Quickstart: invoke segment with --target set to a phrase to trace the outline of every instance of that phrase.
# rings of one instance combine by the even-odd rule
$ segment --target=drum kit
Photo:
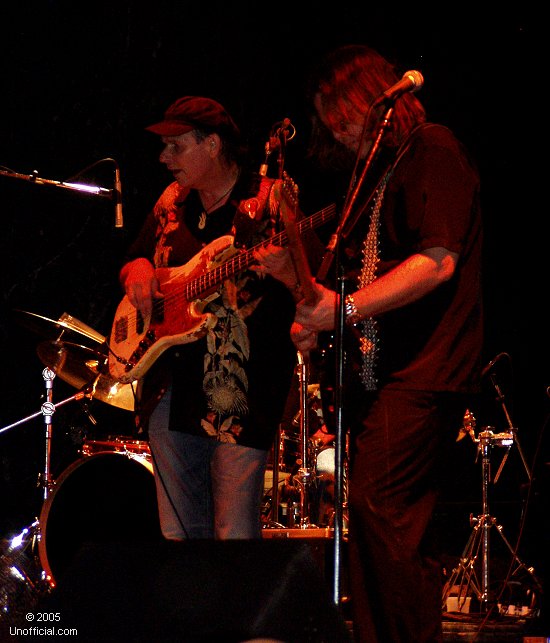
[[[0,434],[41,415],[45,426],[45,451],[44,470],[39,475],[43,498],[39,518],[12,537],[1,542],[0,553],[0,626],[13,623],[54,587],[83,542],[106,542],[112,539],[152,540],[161,537],[151,456],[148,443],[119,436],[110,436],[105,440],[84,440],[79,457],[54,480],[51,473],[52,418],[57,408],[74,400],[96,399],[120,409],[134,411],[135,383],[122,384],[110,377],[107,368],[108,351],[105,337],[86,324],[64,312],[56,321],[27,311],[15,311],[16,318],[24,326],[42,336],[37,348],[38,357],[45,366],[42,374],[46,388],[45,400],[40,411],[1,429]],[[58,377],[79,391],[66,399],[54,404],[52,393],[54,379]]]
[[[40,360],[64,381],[77,389],[90,392],[91,397],[122,409],[133,411],[135,398],[135,383],[120,383],[108,374],[108,349],[105,337],[83,322],[65,312],[56,320],[29,312],[17,310],[14,315],[20,324],[44,338],[37,346],[37,353]],[[82,344],[83,340],[88,342],[92,345]]]
[[[306,530],[303,535],[313,535],[313,530],[317,530],[316,535],[330,535],[334,527],[335,513],[335,483],[336,465],[335,436],[329,427],[330,404],[324,399],[320,384],[309,382],[308,367],[300,361],[299,352],[297,370],[300,383],[300,409],[294,417],[290,426],[281,426],[272,453],[273,457],[266,474],[263,510],[264,529],[276,528]],[[344,486],[347,481],[347,462],[344,460]],[[344,511],[346,506],[344,497]]]
[[[42,597],[54,588],[81,546],[86,542],[106,542],[113,538],[146,541],[158,539],[161,535],[151,454],[147,442],[117,435],[101,440],[84,439],[77,458],[54,480],[51,474],[52,418],[57,408],[74,400],[95,399],[121,409],[134,411],[135,383],[121,384],[110,376],[107,368],[108,350],[105,337],[86,324],[65,312],[56,320],[25,311],[15,311],[19,323],[41,336],[37,349],[38,357],[45,367],[42,373],[46,389],[45,400],[40,411],[0,430],[0,434],[41,415],[45,425],[45,451],[44,470],[39,475],[43,498],[38,519],[2,543],[0,550],[0,626],[15,622]],[[263,527],[318,527],[330,529],[334,513],[334,437],[328,433],[325,425],[319,384],[308,385],[307,398],[307,414],[313,428],[305,437],[303,432],[305,420],[295,418],[292,429],[280,432],[272,450],[273,458],[265,473]],[[52,389],[56,376],[79,391],[61,402],[54,403]],[[293,430],[299,424],[302,430],[298,433]]]

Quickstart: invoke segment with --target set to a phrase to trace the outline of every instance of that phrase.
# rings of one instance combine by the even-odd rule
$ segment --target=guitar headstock
[[[287,202],[291,207],[296,208],[298,204],[298,187],[296,183],[289,176],[286,172],[283,172],[282,185],[282,196]]]

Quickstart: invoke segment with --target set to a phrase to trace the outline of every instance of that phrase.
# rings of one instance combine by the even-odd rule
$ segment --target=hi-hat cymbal
[[[103,372],[108,356],[103,352],[70,342],[56,340],[54,341],[42,341],[37,348],[37,353],[41,361],[65,382],[78,389],[89,388],[93,397],[113,406],[132,411],[134,410],[134,390],[131,383],[122,384]]]
[[[26,311],[22,310],[13,310],[14,313],[19,323],[34,332],[47,339],[56,340],[81,341],[83,337],[92,341],[100,345],[105,343],[105,337],[83,322],[67,313],[63,313],[58,320],[53,320],[47,317]]]

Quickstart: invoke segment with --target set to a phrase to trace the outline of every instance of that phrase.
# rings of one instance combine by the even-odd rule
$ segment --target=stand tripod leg
[[[489,516],[483,515],[471,519],[474,524],[473,530],[457,565],[453,570],[444,587],[442,607],[444,611],[448,609],[449,599],[455,591],[457,595],[457,605],[458,611],[463,611],[468,596],[473,595],[479,602],[481,612],[488,613],[492,600],[488,591],[489,573],[489,531],[494,527],[512,556],[516,566],[511,572],[510,577],[514,577],[520,570],[524,570],[532,579],[537,592],[542,593],[542,585],[536,576],[532,567],[527,567],[520,559],[504,534],[502,525],[496,524],[496,518]],[[478,561],[480,561],[481,571],[481,583],[476,568]]]
[[[501,524],[496,524],[496,520],[493,518],[493,523],[506,547],[512,556],[512,560],[515,562],[516,566],[510,573],[510,577],[514,576],[521,570],[525,571],[530,576],[534,583],[535,587],[538,592],[542,593],[542,584],[535,574],[534,568],[526,566],[520,559],[512,546],[503,533],[503,528]]]
[[[448,600],[454,590],[457,594],[457,606],[459,612],[463,610],[470,590],[481,600],[482,594],[482,589],[476,572],[475,565],[481,549],[482,541],[483,517],[479,516],[475,521],[475,525],[473,530],[460,557],[458,564],[453,570],[449,578],[444,587],[442,608],[445,612],[448,608]]]

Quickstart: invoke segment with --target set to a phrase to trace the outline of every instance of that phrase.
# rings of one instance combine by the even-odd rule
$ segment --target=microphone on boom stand
[[[286,118],[281,121],[276,122],[271,128],[269,137],[264,147],[265,153],[264,163],[262,163],[259,170],[259,174],[262,176],[267,176],[269,159],[272,152],[279,150],[280,158],[287,141],[292,140],[296,134],[296,130],[294,126],[288,118]]]

